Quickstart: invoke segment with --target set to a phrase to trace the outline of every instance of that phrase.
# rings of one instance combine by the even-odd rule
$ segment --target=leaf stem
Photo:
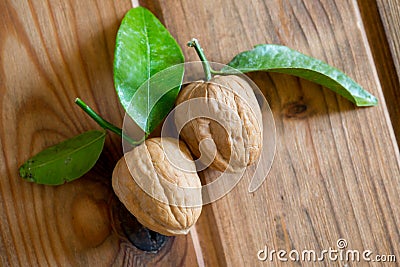
[[[123,133],[122,129],[121,129],[114,125],[104,119],[92,109],[83,101],[79,98],[75,98],[75,103],[84,111],[98,124],[102,127],[102,128],[107,129],[117,134],[127,141],[131,144],[133,145],[137,145],[143,142],[145,138],[145,137],[141,140],[138,141],[134,140],[125,134]]]
[[[206,76],[206,80],[209,81],[212,77],[211,73],[212,73],[213,70],[212,70],[210,65],[206,57],[205,56],[204,52],[199,43],[197,39],[194,38],[186,44],[188,45],[186,46],[195,48],[197,54],[202,62],[204,71]]]

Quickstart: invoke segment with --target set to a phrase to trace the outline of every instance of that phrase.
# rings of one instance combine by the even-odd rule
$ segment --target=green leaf
[[[90,170],[94,166],[102,151],[106,135],[105,131],[92,130],[79,135],[48,148],[42,151],[30,159],[21,166],[19,170],[20,176],[28,181],[40,184],[53,185],[59,185],[71,181],[80,177]]]
[[[143,126],[150,132],[165,118],[173,107],[177,97],[182,80],[180,77],[184,68],[184,64],[178,64],[159,72],[154,75],[142,85],[138,89],[132,98],[132,104],[127,109],[128,114],[133,118],[135,118],[136,123]],[[151,94],[147,94],[150,90]]]
[[[319,84],[332,90],[359,106],[373,106],[378,104],[377,98],[365,90],[358,84],[339,70],[322,61],[308,56],[284,46],[269,44],[263,44],[256,46],[251,50],[243,52],[234,57],[227,65],[242,72],[265,71],[276,72],[289,74],[306,79]],[[221,70],[228,71],[228,66]]]
[[[176,98],[182,81],[184,69],[182,68],[175,69],[176,73],[174,83],[180,85],[174,90],[169,90],[165,89],[165,94],[155,106],[151,110],[151,105],[148,103],[153,94],[152,89],[147,81],[157,73],[167,68],[185,62],[181,49],[175,40],[167,30],[155,16],[149,11],[141,6],[130,10],[122,21],[117,34],[114,63],[114,80],[118,96],[122,105],[126,111],[132,118],[146,133],[150,133],[157,126],[173,107]],[[133,97],[137,91],[143,85],[147,85],[145,98],[133,102]],[[134,116],[135,111],[148,115],[145,120],[139,119]]]

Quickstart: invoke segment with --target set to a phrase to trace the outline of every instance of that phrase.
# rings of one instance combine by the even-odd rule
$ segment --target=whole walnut
[[[236,172],[242,170],[247,166],[256,162],[260,155],[262,148],[262,117],[260,108],[252,88],[245,80],[235,75],[217,76],[208,81],[197,81],[190,84],[181,90],[176,103],[177,107],[177,111],[175,111],[175,122],[182,139],[186,142],[193,154],[206,164],[208,162],[211,167],[220,171]],[[181,109],[178,105],[184,103]]]
[[[201,183],[196,171],[195,165],[191,156],[190,152],[184,143],[176,139],[168,138],[151,138],[124,155],[118,162],[113,172],[112,179],[112,185],[115,192],[119,199],[141,224],[152,230],[165,235],[172,235],[187,234],[191,226],[195,224],[201,213]]]

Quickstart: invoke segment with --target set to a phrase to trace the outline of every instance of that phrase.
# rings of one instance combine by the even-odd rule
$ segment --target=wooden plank
[[[377,0],[377,4],[386,33],[395,64],[398,76],[400,77],[400,34],[400,2],[397,0]]]
[[[399,154],[382,91],[356,1],[347,0],[259,1],[219,0],[185,1],[165,1],[141,1],[154,10],[183,47],[193,36],[198,38],[211,61],[227,62],[237,53],[260,43],[280,43],[317,58],[322,59],[344,71],[379,98],[379,106],[371,108],[358,108],[339,96],[312,83],[285,75],[259,73],[250,75],[264,92],[270,104],[276,121],[277,135],[277,151],[271,172],[263,186],[252,195],[247,192],[249,176],[225,197],[205,208],[211,209],[213,216],[208,226],[213,228],[217,253],[227,266],[251,266],[262,265],[257,259],[257,251],[264,248],[292,250],[313,249],[320,251],[330,247],[335,248],[338,238],[345,238],[348,242],[348,249],[370,250],[377,254],[391,254],[400,255],[399,236],[400,216],[400,187]],[[184,49],[187,61],[198,60],[192,49]],[[321,266],[343,266],[345,262],[326,262],[319,262]],[[318,263],[301,262],[297,265],[316,266]],[[203,251],[205,259],[210,252],[206,247]],[[363,266],[375,264],[363,262]],[[273,266],[280,265],[275,259]],[[206,173],[207,178],[214,173]]]
[[[397,17],[399,12],[396,8],[400,3],[399,1],[379,1],[380,9],[376,0],[359,0],[358,2],[363,21],[373,56],[375,64],[379,77],[394,131],[398,144],[400,141],[400,125],[399,121],[400,115],[400,107],[397,102],[400,97],[400,85],[399,76],[400,78],[399,58],[396,54],[396,51],[400,51],[399,44],[399,40],[396,36],[396,32],[395,28],[399,26],[392,20],[397,11]],[[386,14],[385,7],[389,9]],[[397,63],[397,72],[396,69],[396,65]]]
[[[396,0],[390,0],[384,1],[378,0],[377,4],[380,15],[385,31],[386,35],[389,45],[393,61],[395,66],[395,70],[390,73],[394,79],[400,80],[400,13],[400,1]],[[388,107],[392,118],[392,122],[394,126],[395,132],[399,143],[399,137],[400,133],[398,132],[400,117],[400,108],[398,104],[398,99],[400,99],[400,86],[398,82],[395,86],[391,87],[391,97],[387,98]]]
[[[346,238],[351,249],[371,249],[374,253],[399,255],[399,158],[382,93],[355,1],[246,1],[204,1],[154,1],[146,4],[162,19],[183,47],[191,37],[199,37],[211,61],[227,62],[234,54],[258,43],[280,43],[325,60],[343,70],[380,98],[381,104],[375,108],[358,109],[340,97],[311,83],[284,75],[259,73],[251,75],[266,95],[276,119],[278,138],[276,159],[270,176],[260,190],[252,194],[247,193],[249,176],[225,198],[207,206],[197,226],[206,266],[244,266],[257,264],[257,251],[266,245],[271,249],[325,249],[335,246],[337,238]],[[29,184],[21,181],[16,170],[23,161],[43,148],[88,129],[95,128],[95,124],[72,104],[76,95],[84,98],[110,121],[121,125],[122,109],[116,109],[117,100],[112,88],[112,58],[115,33],[122,16],[131,6],[130,1],[34,1],[28,3],[3,0],[0,4],[1,45],[0,90],[1,109],[0,161],[0,266],[110,266],[132,265],[191,266],[196,264],[190,236],[173,239],[159,254],[147,254],[139,251],[119,236],[118,231],[112,229],[112,218],[107,216],[112,197],[108,180],[115,163],[121,155],[119,137],[110,136],[98,167],[85,178],[61,187],[53,188]],[[197,59],[192,49],[184,49],[188,61]],[[214,173],[205,173],[209,179]]]
[[[131,1],[94,0],[82,1],[76,0],[62,1],[56,0],[12,1],[0,1],[0,104],[0,149],[0,266],[137,266],[156,265],[161,266],[196,265],[196,259],[190,235],[171,239],[159,254],[146,253],[135,248],[119,232],[109,211],[113,209],[113,195],[110,184],[111,173],[116,162],[122,156],[121,141],[117,136],[109,135],[99,165],[84,178],[60,187],[47,187],[24,182],[18,175],[18,167],[27,159],[44,148],[89,129],[98,128],[73,102],[77,95],[87,101],[108,120],[118,125],[122,124],[123,112],[113,88],[112,65],[115,37],[121,18],[131,6]]]

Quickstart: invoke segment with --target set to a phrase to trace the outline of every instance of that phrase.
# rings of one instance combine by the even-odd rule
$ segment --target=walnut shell
[[[260,108],[252,88],[244,79],[234,75],[227,76],[215,76],[209,82],[201,81],[193,82],[181,90],[176,103],[177,106],[185,101],[196,99],[196,102],[187,102],[180,111],[175,112],[175,122],[178,129],[183,126],[180,132],[181,137],[187,144],[194,155],[203,158],[211,163],[210,167],[222,171],[236,172],[242,170],[247,166],[256,162],[260,155],[262,148],[262,117]],[[215,145],[205,142],[200,146],[199,144],[208,139],[213,140]],[[204,117],[195,116],[203,112],[208,115]]]
[[[141,145],[136,147],[119,160],[113,172],[112,179],[112,185],[115,192],[119,199],[141,224],[152,230],[165,235],[172,235],[187,234],[191,226],[196,222],[200,215],[201,211],[201,183],[196,171],[195,165],[191,156],[190,152],[184,143],[175,139],[169,138],[152,138],[147,140]],[[176,186],[180,186],[177,188],[185,188],[185,190],[177,190]],[[196,203],[195,208],[191,205]],[[170,153],[166,153],[167,148]]]

